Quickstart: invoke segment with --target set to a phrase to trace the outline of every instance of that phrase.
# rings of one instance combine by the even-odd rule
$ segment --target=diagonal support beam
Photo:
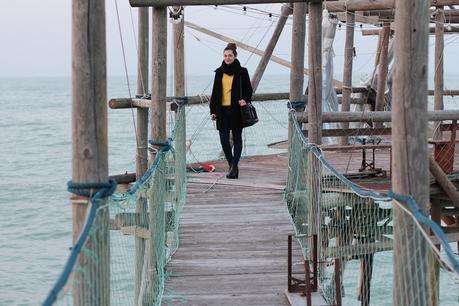
[[[237,44],[238,48],[240,48],[253,53],[260,56],[263,56],[265,52],[261,50],[251,46],[238,41],[237,40],[221,34],[215,32],[204,28],[189,22],[185,20],[185,26],[205,34],[223,41],[228,43],[233,42]],[[291,68],[291,63],[288,61],[283,59],[276,56],[271,56],[270,60],[276,63],[286,67]],[[343,83],[337,80],[333,81],[334,86],[341,87]],[[309,72],[307,68],[304,68],[304,74],[307,76]]]

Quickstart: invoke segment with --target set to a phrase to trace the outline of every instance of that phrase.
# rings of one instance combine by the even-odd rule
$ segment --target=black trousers
[[[230,107],[223,107],[222,110],[221,125],[219,131],[221,145],[226,159],[230,166],[237,166],[239,162],[241,156],[243,143],[242,142],[242,127],[236,127],[234,123],[232,111]],[[233,150],[231,149],[230,140],[230,131],[232,132],[233,138]]]

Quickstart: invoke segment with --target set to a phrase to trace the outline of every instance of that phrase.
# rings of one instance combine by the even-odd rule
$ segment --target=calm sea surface
[[[71,178],[71,85],[70,78],[18,78],[14,79],[0,79],[0,305],[37,305],[41,303],[60,273],[68,255],[71,244],[71,207],[65,183]],[[135,171],[135,133],[132,110],[109,110],[109,173],[114,174]],[[247,129],[244,135],[246,141],[244,155],[275,153],[280,151],[266,148],[266,144],[287,139],[287,114],[286,101],[257,105],[261,121],[255,128]],[[195,106],[187,110],[187,138],[193,141],[188,162],[201,161],[218,158],[220,150],[217,133],[209,117],[208,106]],[[267,76],[260,85],[259,92],[287,92],[289,88],[288,76]],[[187,94],[194,95],[210,91],[212,76],[204,77],[195,76],[188,79]],[[108,78],[108,98],[129,97],[129,92],[123,77]],[[457,108],[459,103],[456,99],[447,98],[451,107]]]
[[[65,184],[71,177],[71,78],[18,78],[14,79],[0,79],[0,301],[0,305],[37,305],[41,303],[59,275],[68,256],[71,243],[71,207]],[[135,133],[132,110],[109,110],[109,174],[120,174],[126,171],[135,173]],[[198,106],[188,109],[188,138],[193,139],[192,152],[187,159],[192,162],[218,158],[219,148],[218,135],[209,119],[208,106]],[[246,140],[262,136],[266,139],[263,144],[256,141],[246,143],[245,154],[267,153],[279,151],[267,151],[265,143],[286,139],[286,102],[277,102],[269,107],[272,113],[260,111],[262,116],[280,120],[266,130],[260,125],[261,129],[246,134]],[[288,91],[289,76],[266,77],[259,92]],[[129,92],[124,77],[108,78],[108,98],[129,97]],[[210,91],[212,76],[202,77],[197,76],[188,79],[188,94],[195,95]],[[132,83],[131,88],[137,88]]]

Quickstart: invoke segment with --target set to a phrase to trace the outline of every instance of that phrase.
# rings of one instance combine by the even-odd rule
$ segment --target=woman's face
[[[232,50],[225,50],[223,55],[224,57],[224,62],[228,65],[232,64],[234,62],[235,58],[235,57]]]

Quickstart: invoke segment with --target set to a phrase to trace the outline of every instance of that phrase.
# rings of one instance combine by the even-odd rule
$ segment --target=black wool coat
[[[248,72],[246,68],[240,67],[234,74],[232,85],[231,96],[232,121],[232,126],[242,128],[240,106],[238,102],[240,99],[244,99],[247,103],[251,102],[253,92]],[[221,66],[215,70],[215,76],[210,103],[210,114],[216,114],[217,129],[220,130],[222,123],[222,88],[223,68]],[[242,91],[240,90],[242,85]]]

